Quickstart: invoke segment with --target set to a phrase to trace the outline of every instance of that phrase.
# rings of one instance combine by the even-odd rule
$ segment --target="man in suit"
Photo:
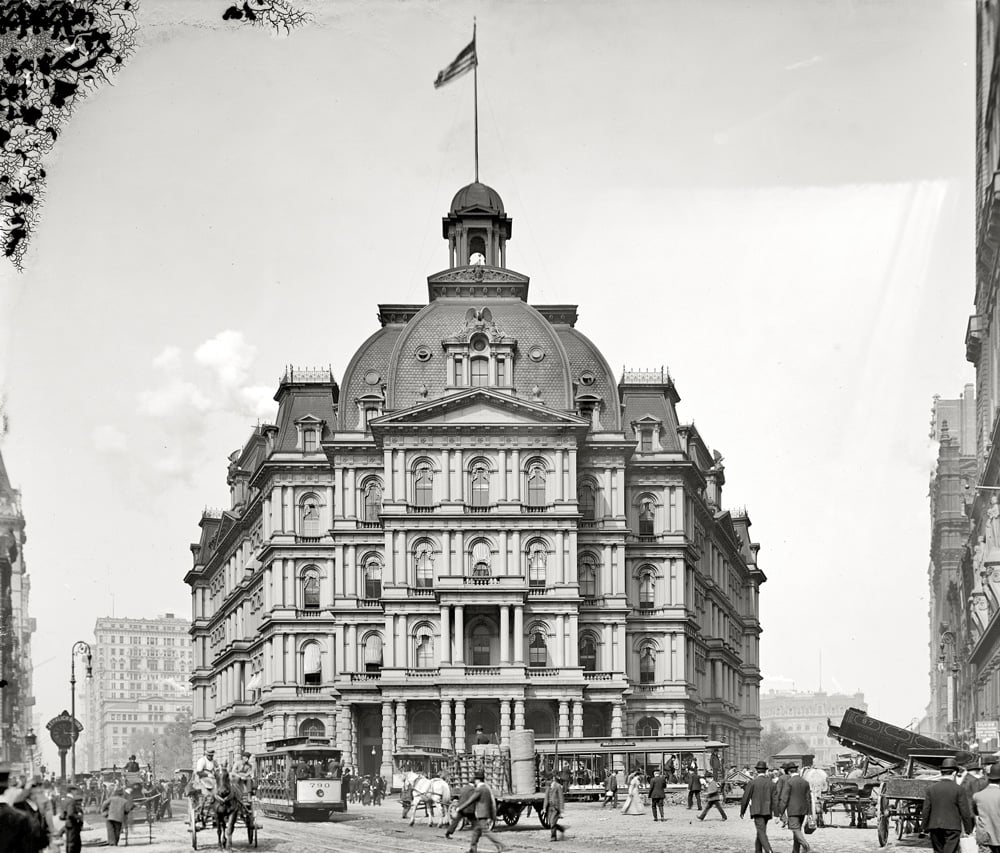
[[[652,806],[653,821],[664,820],[664,803],[666,791],[666,778],[661,774],[659,770],[656,770],[650,783],[648,795]]]
[[[699,812],[702,808],[701,795],[701,775],[696,763],[692,762],[688,769],[688,788],[687,807],[690,811],[692,807],[692,803],[696,801]]]
[[[942,779],[930,787],[924,799],[920,827],[930,835],[933,850],[937,853],[956,853],[963,828],[968,833],[972,833],[974,822],[968,797],[953,777],[958,765],[953,758],[945,758],[941,766]]]
[[[793,842],[792,853],[810,853],[811,846],[808,842],[803,832],[803,825],[806,815],[812,814],[812,799],[811,788],[808,782],[799,775],[797,764],[791,763],[786,766],[787,782],[783,788],[778,805],[778,814],[787,812],[787,824],[793,835]]]
[[[123,789],[119,786],[101,808],[106,821],[108,846],[118,846],[123,824],[127,818],[128,813],[132,810],[132,804],[124,795]]]
[[[994,763],[990,768],[987,778],[987,787],[973,795],[973,811],[977,818],[977,833],[982,832],[983,843],[990,849],[991,853],[1000,853],[1000,763]]]
[[[610,804],[613,808],[618,809],[618,782],[617,773],[613,770],[609,770],[604,786],[605,790],[604,801],[602,805],[602,809]]]
[[[987,785],[987,781],[982,771],[981,767],[978,763],[970,768],[964,768],[960,778],[956,775],[956,780],[969,799],[971,805],[974,795],[978,792],[984,789]]]
[[[485,774],[483,770],[478,770],[474,772],[475,788],[471,794],[459,801],[458,807],[459,811],[473,807],[475,817],[475,821],[470,842],[469,853],[477,853],[479,840],[485,835],[496,846],[497,850],[503,853],[509,849],[501,840],[494,835],[490,829],[496,817],[496,804],[491,790],[485,781]]]
[[[458,804],[467,801],[473,802],[473,806],[462,809],[456,807],[454,818],[451,821],[445,833],[445,838],[451,838],[454,833],[462,824],[465,819],[471,824],[475,823],[475,811],[472,796],[475,792],[475,784],[465,784],[458,792],[455,798]]]
[[[781,801],[782,795],[789,781],[789,763],[785,763],[781,768],[782,771],[775,780],[775,802],[774,817],[780,820],[782,827],[787,826],[787,822],[784,812],[780,810],[779,805]]]
[[[546,821],[551,830],[551,841],[560,840],[565,834],[565,828],[559,825],[558,821],[565,807],[565,802],[562,784],[558,776],[554,776],[545,792],[542,813],[546,816]],[[556,837],[559,832],[559,838]]]
[[[757,775],[745,789],[741,805],[740,818],[744,817],[748,809],[755,825],[756,830],[755,853],[773,853],[767,834],[767,824],[771,817],[774,806],[774,789],[773,782],[767,774],[767,764],[763,761],[758,761],[755,767]]]

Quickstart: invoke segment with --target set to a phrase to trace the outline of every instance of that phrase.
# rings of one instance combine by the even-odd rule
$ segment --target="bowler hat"
[[[955,772],[957,768],[957,764],[954,758],[950,757],[945,757],[940,766],[941,773],[951,773]]]
[[[475,780],[480,780],[485,781],[485,774],[484,770],[480,769],[475,771],[473,775]]]
[[[992,782],[1000,782],[1000,762],[996,762],[990,766],[988,774],[988,780]]]
[[[758,772],[765,772],[768,768],[766,761],[761,760],[756,763],[755,768]]]

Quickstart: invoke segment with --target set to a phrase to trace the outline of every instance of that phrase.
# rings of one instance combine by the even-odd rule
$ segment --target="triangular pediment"
[[[524,400],[488,389],[469,389],[374,419],[371,423],[372,428],[381,429],[416,424],[428,426],[493,425],[539,425],[581,427],[588,427],[590,422],[572,414],[551,409],[538,402]]]

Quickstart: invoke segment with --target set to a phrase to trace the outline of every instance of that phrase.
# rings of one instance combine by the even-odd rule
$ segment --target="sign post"
[[[57,747],[59,751],[61,775],[62,780],[66,781],[66,772],[65,761],[67,752],[75,743],[83,729],[83,725],[65,710],[45,724],[49,731],[51,739]]]

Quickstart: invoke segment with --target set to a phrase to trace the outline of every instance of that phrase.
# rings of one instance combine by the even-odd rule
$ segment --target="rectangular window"
[[[497,386],[507,386],[506,361],[503,357],[496,360],[497,382]]]
[[[470,386],[485,386],[489,384],[489,361],[485,358],[473,358],[470,363]]]
[[[455,357],[454,362],[454,380],[453,384],[456,386],[460,386],[464,384],[463,358],[459,357]]]
[[[317,448],[317,436],[315,430],[309,429],[304,432],[303,440],[304,452],[314,452]]]
[[[640,431],[640,452],[652,452],[652,431],[648,428],[642,428]]]

